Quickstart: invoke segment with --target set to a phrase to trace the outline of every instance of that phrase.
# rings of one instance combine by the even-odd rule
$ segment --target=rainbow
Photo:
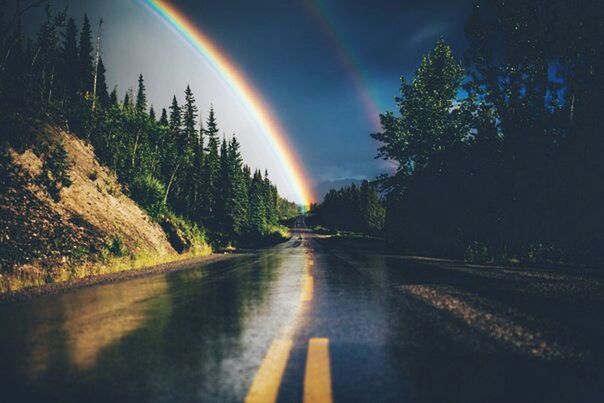
[[[212,40],[197,27],[181,12],[164,0],[141,0],[150,10],[168,24],[187,42],[196,50],[198,54],[207,60],[219,75],[235,93],[254,118],[262,133],[266,136],[274,151],[297,198],[296,202],[306,208],[313,200],[313,195],[303,167],[288,141],[288,137],[274,114],[258,92],[249,82],[241,72],[216,45]]]
[[[378,98],[371,93],[368,81],[362,72],[361,65],[359,61],[353,56],[354,54],[348,46],[336,28],[332,18],[330,18],[325,5],[319,0],[309,0],[302,3],[313,18],[322,32],[340,63],[346,72],[365,110],[368,120],[372,123],[373,129],[377,131],[381,130],[381,126],[379,117],[380,113],[383,109],[376,100]]]

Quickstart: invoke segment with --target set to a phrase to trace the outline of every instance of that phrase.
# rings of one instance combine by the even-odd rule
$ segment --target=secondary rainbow
[[[181,12],[164,0],[142,0],[143,4],[147,6],[150,10],[167,23],[202,56],[206,59],[236,94],[254,118],[259,127],[270,143],[297,197],[296,201],[306,207],[313,199],[311,189],[306,180],[306,174],[299,160],[288,141],[287,135],[267,104],[256,90],[239,70],[202,31],[191,22]]]
[[[319,0],[307,0],[302,3],[313,18],[324,35],[338,60],[341,64],[351,81],[366,112],[368,120],[372,123],[373,129],[377,131],[381,130],[380,117],[380,110],[384,109],[377,101],[378,98],[373,94],[368,83],[369,81],[363,73],[360,61],[354,57],[354,53],[337,29],[333,18],[331,18],[323,1]]]

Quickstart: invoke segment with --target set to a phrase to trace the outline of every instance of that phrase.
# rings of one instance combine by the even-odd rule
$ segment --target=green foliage
[[[360,187],[355,185],[348,186],[338,190],[330,190],[325,197],[323,203],[315,209],[318,223],[332,230],[349,231],[375,235],[380,233],[383,230],[385,210],[383,204],[375,187],[367,181],[363,181]]]
[[[52,198],[57,202],[60,198],[60,190],[65,187],[69,187],[72,183],[69,172],[71,168],[72,164],[62,142],[59,140],[45,146],[42,169],[39,176],[39,180],[45,187]]]
[[[146,89],[144,83],[144,79],[141,73],[138,80],[138,89],[136,99],[136,104],[135,108],[138,114],[142,114],[146,113],[147,107]]]
[[[122,238],[118,235],[113,235],[106,244],[106,248],[109,254],[115,257],[122,257],[127,256],[129,252],[124,243]]]
[[[42,151],[37,139],[44,125],[62,126],[90,143],[101,162],[113,170],[130,195],[159,222],[170,217],[178,224],[175,233],[182,232],[194,239],[205,242],[205,227],[223,244],[242,242],[246,234],[253,233],[260,239],[269,234],[282,214],[291,214],[291,203],[279,198],[275,186],[258,172],[253,180],[250,169],[244,166],[237,139],[225,140],[221,152],[218,123],[212,106],[203,128],[193,92],[188,85],[184,93],[184,103],[180,106],[175,95],[168,111],[164,108],[158,122],[153,109],[147,114],[147,94],[143,76],[139,75],[136,96],[130,87],[120,102],[117,87],[109,95],[104,62],[100,57],[97,67],[93,62],[93,31],[86,14],[79,30],[74,20],[63,13],[54,14],[47,6],[46,17],[35,39],[26,43],[18,26],[5,26],[0,15],[0,26],[4,35],[0,38],[0,54],[5,55],[0,62],[0,145],[6,143],[20,150],[33,145],[43,155],[44,167],[40,179],[54,198],[58,199],[62,188],[70,185],[69,160],[62,144],[52,144]],[[97,175],[92,171],[88,179],[95,180]],[[96,93],[93,87],[96,66]]]
[[[150,175],[146,175],[135,178],[130,189],[130,193],[133,199],[143,206],[148,213],[154,218],[156,219],[166,212],[167,208],[164,199],[166,189],[163,183]]]

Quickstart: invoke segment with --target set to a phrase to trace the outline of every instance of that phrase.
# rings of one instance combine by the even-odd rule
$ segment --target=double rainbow
[[[203,32],[190,21],[181,12],[164,0],[141,0],[146,7],[176,30],[180,36],[194,48],[198,54],[205,58],[239,98],[254,118],[259,127],[271,145],[297,198],[296,202],[305,207],[313,200],[312,191],[306,180],[306,174],[299,160],[288,141],[288,137],[269,107],[258,92],[237,68]]]

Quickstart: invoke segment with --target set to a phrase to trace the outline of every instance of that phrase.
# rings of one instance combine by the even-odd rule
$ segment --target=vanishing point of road
[[[271,249],[239,254],[194,268],[85,288],[0,305],[0,401],[5,402],[332,402],[595,402],[604,399],[604,272],[586,269],[530,269],[469,265],[453,261],[399,256],[321,237],[304,230],[296,230],[291,240]]]

